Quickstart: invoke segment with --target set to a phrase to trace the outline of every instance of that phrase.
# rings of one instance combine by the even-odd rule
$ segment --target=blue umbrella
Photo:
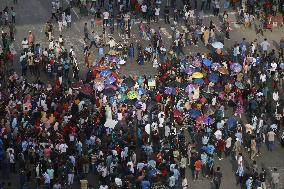
[[[228,127],[231,129],[237,126],[237,121],[235,117],[229,117],[226,123],[227,123]]]
[[[211,65],[211,69],[216,69],[216,70],[222,67],[219,63],[214,63]]]
[[[170,87],[166,87],[165,92],[164,90],[165,94],[171,95],[174,95],[175,93],[175,89]]]
[[[208,59],[204,59],[203,62],[203,64],[207,66],[208,67],[212,65],[212,61]]]
[[[139,96],[143,95],[144,93],[144,89],[142,88],[138,88],[138,92]]]
[[[214,119],[208,116],[208,117],[205,118],[203,122],[204,122],[205,125],[210,125],[214,123]]]
[[[193,83],[196,84],[200,85],[204,84],[204,80],[200,78],[196,78],[198,79],[194,79]]]
[[[214,83],[217,83],[219,80],[219,75],[215,73],[211,73],[211,75],[210,73],[208,77],[209,81],[210,81]]]
[[[230,65],[231,70],[235,72],[240,72],[242,70],[242,66],[238,63],[234,63]]]
[[[109,85],[115,82],[117,80],[113,77],[108,78],[106,81],[105,79],[105,84],[108,84]]]
[[[107,77],[110,76],[112,72],[111,71],[107,69],[107,70],[100,71],[102,72],[99,74],[103,77]]]
[[[192,118],[196,118],[201,115],[201,112],[200,111],[195,109],[191,109],[190,111],[189,109],[189,113]]]

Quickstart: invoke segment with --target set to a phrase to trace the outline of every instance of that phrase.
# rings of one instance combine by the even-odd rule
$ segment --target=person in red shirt
[[[197,180],[201,171],[202,167],[202,163],[200,159],[196,160],[198,161],[195,161],[194,165],[195,169],[195,173],[194,176],[195,178],[193,179]]]
[[[225,148],[225,141],[222,139],[221,139],[217,141],[217,154],[219,158],[219,160],[222,160],[222,153],[224,152]]]

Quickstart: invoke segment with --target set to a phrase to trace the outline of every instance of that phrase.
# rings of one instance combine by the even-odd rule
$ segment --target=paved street
[[[21,47],[21,41],[28,35],[28,31],[32,31],[35,37],[35,41],[44,47],[48,47],[48,42],[45,37],[43,30],[44,24],[51,16],[51,0],[18,0],[18,3],[15,8],[17,14],[16,19],[16,35],[15,40],[12,46],[14,50],[15,60],[14,69],[20,73],[20,65],[17,60],[19,59],[19,54]],[[81,78],[84,78],[86,72],[86,68],[83,61],[83,50],[84,46],[83,33],[83,26],[86,21],[90,26],[90,17],[81,17],[77,8],[73,8],[72,11],[72,19],[73,21],[71,29],[64,29],[62,33],[68,50],[72,45],[78,58],[78,63],[80,67],[80,74]],[[225,40],[225,48],[230,48],[236,41],[240,41],[242,37],[246,37],[247,41],[252,41],[257,38],[260,42],[266,37],[273,46],[276,47],[279,41],[284,35],[284,28],[277,27],[273,29],[273,32],[265,32],[265,36],[256,36],[254,26],[250,29],[246,29],[239,25],[235,24],[236,19],[234,11],[229,13],[232,24],[231,40]],[[274,152],[270,153],[264,145],[261,150],[262,155],[256,158],[257,163],[260,167],[264,167],[268,170],[272,170],[276,166],[281,174],[281,184],[278,189],[284,189],[284,161],[283,157],[284,151],[278,144]],[[221,167],[223,174],[223,179],[221,189],[237,189],[235,178],[235,174],[233,170],[235,167],[235,162],[230,158],[226,158],[220,161],[216,159],[216,165]],[[141,66],[134,62],[126,62],[128,63],[119,70],[123,74],[153,75],[156,73],[156,69],[152,67],[152,64],[147,63]],[[166,47],[168,50],[172,42],[171,38],[172,32],[170,25],[165,24],[163,19],[159,19],[159,23],[151,23],[151,27],[156,30],[161,26],[163,38],[166,43]],[[131,39],[127,41],[119,36],[116,32],[113,36],[117,42],[136,43],[139,41],[145,46],[150,42],[139,39],[138,26],[139,21],[137,19],[135,26],[133,26]],[[187,175],[189,179],[189,189],[207,189],[211,188],[211,184],[209,180],[205,178],[194,182],[192,180],[190,170],[187,170]],[[186,48],[185,52],[188,54],[198,52],[207,52],[212,49],[206,47],[200,42],[197,47],[193,46]],[[204,22],[208,24],[211,20],[218,26],[220,26],[220,19],[215,17],[209,13],[206,14]],[[6,6],[12,6],[12,0],[0,0],[0,8],[1,10]],[[59,38],[58,23],[53,23],[55,27],[55,38]],[[17,177],[13,177],[13,188],[17,188],[19,180]],[[98,181],[91,175],[89,175],[89,181],[95,185]],[[102,27],[95,27],[94,31],[98,34],[102,34]],[[95,60],[97,60],[98,54],[97,50],[93,49]],[[178,24],[178,30],[182,32],[183,24]],[[79,188],[78,183],[69,188]],[[62,4],[67,3],[63,0]],[[106,32],[110,33],[109,28]],[[44,80],[47,77],[43,76]],[[31,80],[36,78],[30,78]]]

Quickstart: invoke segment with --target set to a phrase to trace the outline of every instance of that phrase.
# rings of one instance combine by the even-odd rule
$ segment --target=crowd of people
[[[279,40],[279,49],[274,49],[267,38],[262,41],[242,39],[227,51],[224,47],[225,38],[230,39],[230,22],[226,11],[222,17],[222,26],[220,32],[212,21],[208,27],[203,24],[204,15],[203,10],[196,14],[197,4],[185,1],[183,12],[174,6],[176,2],[172,1],[164,9],[165,22],[169,24],[172,13],[174,19],[172,39],[172,45],[167,49],[160,30],[154,31],[148,24],[141,21],[139,25],[140,37],[142,42],[128,45],[117,43],[113,37],[107,40],[106,29],[101,36],[89,35],[89,25],[85,24],[83,31],[86,45],[83,52],[87,73],[85,79],[79,76],[78,56],[73,47],[67,49],[62,31],[66,28],[72,28],[70,7],[65,10],[61,9],[60,0],[52,3],[52,18],[46,23],[44,31],[49,45],[44,47],[36,41],[33,32],[29,31],[26,38],[21,42],[22,47],[19,61],[15,60],[9,44],[13,42],[16,19],[14,8],[5,8],[0,24],[8,28],[9,32],[2,32],[1,58],[0,127],[0,159],[3,182],[1,187],[5,189],[15,187],[14,183],[9,181],[15,174],[19,175],[21,189],[30,188],[29,184],[35,179],[36,188],[51,188],[56,189],[67,188],[78,181],[82,189],[151,188],[190,188],[191,183],[202,178],[210,180],[214,188],[218,189],[226,175],[222,174],[222,168],[215,165],[215,161],[220,161],[224,158],[232,158],[235,166],[236,184],[243,188],[268,188],[267,183],[269,174],[265,167],[258,167],[256,159],[263,154],[260,147],[266,144],[269,151],[274,151],[278,135],[284,148],[284,137],[282,133],[284,111],[283,104],[283,88],[284,64],[283,59],[284,39]],[[143,20],[160,22],[160,1],[154,2],[154,7],[151,2],[141,3],[135,1],[125,2],[110,2],[107,10],[101,13],[99,7],[104,7],[104,1],[87,3],[81,0],[80,7],[96,16],[91,20],[90,27],[95,28],[98,23],[110,28],[111,33],[115,30],[112,10],[119,6],[120,11],[116,18],[117,30],[127,38],[131,38],[131,29],[134,25],[133,18],[138,19],[140,12]],[[268,23],[268,15],[283,9],[275,9],[272,1],[267,1],[262,5],[252,0],[240,9],[239,20],[246,27],[258,22],[254,20],[264,18],[263,26]],[[156,77],[133,75],[126,76],[118,73],[122,65],[134,61],[142,65],[147,62],[157,69]],[[210,52],[202,53],[194,52],[188,53],[184,48],[201,44],[213,48]],[[279,186],[279,173],[276,167],[271,174],[271,187],[275,189]],[[186,26],[183,33],[179,33],[175,27],[182,19]],[[201,10],[211,9],[211,1],[201,1]],[[219,15],[220,1],[214,1],[214,15]],[[92,47],[98,48],[99,61],[94,62]],[[10,69],[15,65],[21,65],[21,73],[17,73]],[[60,33],[58,40],[53,36],[57,27]],[[190,178],[185,175],[188,166],[192,174]],[[230,4],[234,9],[238,2],[233,0]],[[89,179],[89,175],[97,180],[95,184]],[[265,28],[259,27],[259,33],[263,34]],[[77,2],[69,0],[71,6],[75,6]],[[143,45],[143,41],[150,41],[149,45]],[[54,19],[58,24],[56,28],[53,24]],[[251,159],[252,165],[246,165]],[[125,10],[132,9],[131,14]],[[283,6],[280,1],[279,7]]]

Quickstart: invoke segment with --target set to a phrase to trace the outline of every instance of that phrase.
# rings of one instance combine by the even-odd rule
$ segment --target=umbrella
[[[240,72],[242,70],[242,66],[238,63],[234,63],[230,65],[230,69],[235,72]]]
[[[119,60],[119,58],[115,56],[111,56],[111,58],[110,56],[108,60],[111,62],[118,62]]]
[[[220,42],[214,42],[213,44],[212,42],[212,47],[216,49],[220,49],[224,47],[224,45]]]
[[[217,83],[219,80],[219,75],[215,73],[211,73],[211,75],[210,73],[208,77],[209,81],[210,81],[214,83]]]
[[[229,117],[227,121],[228,122],[226,122],[229,127],[229,128],[233,128],[237,126],[237,121],[235,117]]]
[[[85,84],[81,86],[80,91],[81,92],[86,95],[90,95],[92,91],[92,88],[89,84]]]
[[[244,83],[239,82],[235,82],[235,86],[240,89],[244,89],[246,87],[242,84]]]
[[[166,87],[164,93],[168,95],[174,95],[175,93],[175,89],[170,87]]]
[[[149,160],[148,163],[149,166],[153,168],[156,168],[156,161],[154,160]]]
[[[211,66],[211,67],[213,70],[217,70],[222,67],[219,63],[213,63]]]
[[[195,72],[192,74],[192,78],[203,78],[203,74],[200,72]]]
[[[194,72],[194,68],[190,67],[188,67],[185,69],[185,73],[188,74],[192,74]]]
[[[194,89],[194,85],[193,84],[189,84],[185,89],[186,90],[184,91],[189,93],[193,91]]]
[[[116,78],[112,77],[108,78],[106,81],[105,79],[105,84],[106,84],[110,85],[116,81]]]
[[[132,100],[138,97],[138,92],[136,91],[129,91],[127,94],[128,99]]]
[[[142,88],[138,88],[138,91],[137,89],[139,96],[142,96],[144,93],[144,89]]]
[[[131,77],[129,77],[125,79],[124,78],[123,83],[124,83],[130,88],[136,85],[134,84],[136,83]]]
[[[222,74],[229,74],[228,70],[224,67],[221,67],[217,70]]]
[[[104,95],[109,96],[114,96],[116,92],[116,91],[111,88],[106,89],[104,91]]]
[[[212,65],[212,61],[208,59],[204,59],[203,62],[203,64],[207,66],[208,67]]]
[[[201,115],[201,114],[200,110],[192,109],[188,111],[190,112],[189,113],[192,118],[196,118]]]
[[[204,84],[204,80],[200,78],[196,79],[195,78],[193,82],[194,84],[203,85]]]
[[[110,119],[107,119],[104,125],[104,126],[108,128],[115,129],[113,128],[117,125],[118,121]]]
[[[111,71],[107,69],[108,70],[104,70],[100,72],[100,74],[102,77],[106,77],[110,76],[112,72]]]
[[[208,118],[207,116],[204,120],[204,124],[207,125],[212,125],[213,124],[215,120],[212,118],[208,116]]]
[[[102,91],[105,87],[103,83],[95,83],[94,88],[99,91]]]
[[[177,109],[176,108],[173,112],[175,118],[183,116],[182,115],[182,113]]]

